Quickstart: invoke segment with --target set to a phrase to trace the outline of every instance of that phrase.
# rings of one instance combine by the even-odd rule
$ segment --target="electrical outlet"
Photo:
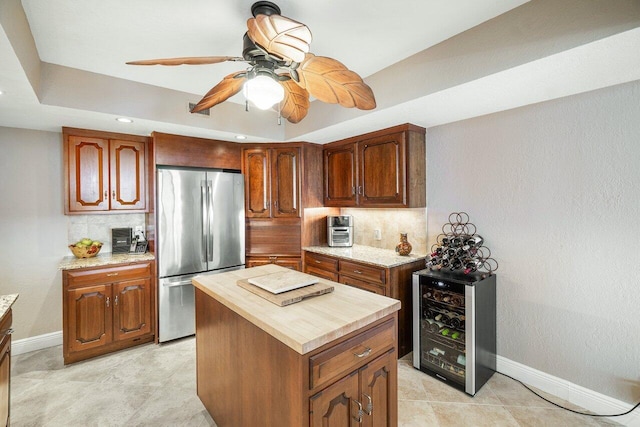
[[[381,230],[379,229],[375,229],[374,232],[374,239],[376,240],[380,240],[382,239]]]

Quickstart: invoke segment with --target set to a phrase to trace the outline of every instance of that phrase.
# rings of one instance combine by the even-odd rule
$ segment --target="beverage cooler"
[[[444,382],[473,396],[496,371],[496,274],[482,273],[466,274],[427,270],[413,272],[413,363],[414,367]]]

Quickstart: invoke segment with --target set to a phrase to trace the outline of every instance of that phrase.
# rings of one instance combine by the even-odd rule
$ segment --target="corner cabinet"
[[[154,296],[154,280],[155,264],[152,260],[143,262],[63,271],[63,349],[64,363],[68,364],[154,340],[154,324],[155,312],[153,308]]]
[[[335,207],[426,207],[426,172],[425,129],[407,124],[327,144],[323,150],[324,166],[324,205]]]
[[[148,211],[146,175],[147,137],[110,133],[63,127],[65,180],[65,214],[105,213],[110,212],[144,212]]]
[[[393,298],[401,301],[401,308],[398,313],[398,358],[403,356],[413,350],[412,323],[412,294],[411,281],[413,272],[424,268],[424,258],[419,258],[398,266],[390,267],[383,267],[360,262],[349,259],[344,259],[328,255],[305,251],[304,253],[303,272],[381,295]]]

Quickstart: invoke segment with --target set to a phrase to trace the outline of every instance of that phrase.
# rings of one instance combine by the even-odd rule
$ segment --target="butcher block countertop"
[[[401,256],[393,250],[377,248],[368,246],[354,244],[352,247],[337,247],[319,246],[303,247],[302,249],[306,251],[322,254],[344,259],[356,261],[384,268],[390,268],[424,259],[426,255],[412,254],[405,256]]]
[[[142,261],[147,261],[154,260],[155,258],[154,254],[149,252],[142,254],[115,254],[109,253],[99,254],[94,257],[88,258],[78,258],[74,256],[67,256],[63,258],[59,265],[59,270],[69,270],[83,268],[104,266],[108,265],[125,264]]]
[[[327,283],[334,286],[334,292],[306,299],[300,302],[282,307],[274,304],[238,286],[236,281],[287,270],[282,267],[272,264],[218,274],[204,274],[192,278],[194,286],[302,355],[321,346],[370,324],[400,309],[400,301],[338,283],[319,279],[321,283]]]

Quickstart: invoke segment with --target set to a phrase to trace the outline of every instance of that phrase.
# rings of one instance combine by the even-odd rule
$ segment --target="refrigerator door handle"
[[[207,219],[207,192],[208,182],[204,180],[201,185],[201,211],[202,231],[201,242],[202,248],[202,252],[204,256],[203,262],[207,262],[207,237],[209,230]]]
[[[213,225],[214,215],[213,202],[214,204],[213,195],[213,190],[212,181],[208,180],[207,182],[208,200],[208,222],[209,226],[207,230],[208,241],[207,254],[207,260],[211,262],[213,261],[213,238],[214,240],[213,232],[214,234]]]

